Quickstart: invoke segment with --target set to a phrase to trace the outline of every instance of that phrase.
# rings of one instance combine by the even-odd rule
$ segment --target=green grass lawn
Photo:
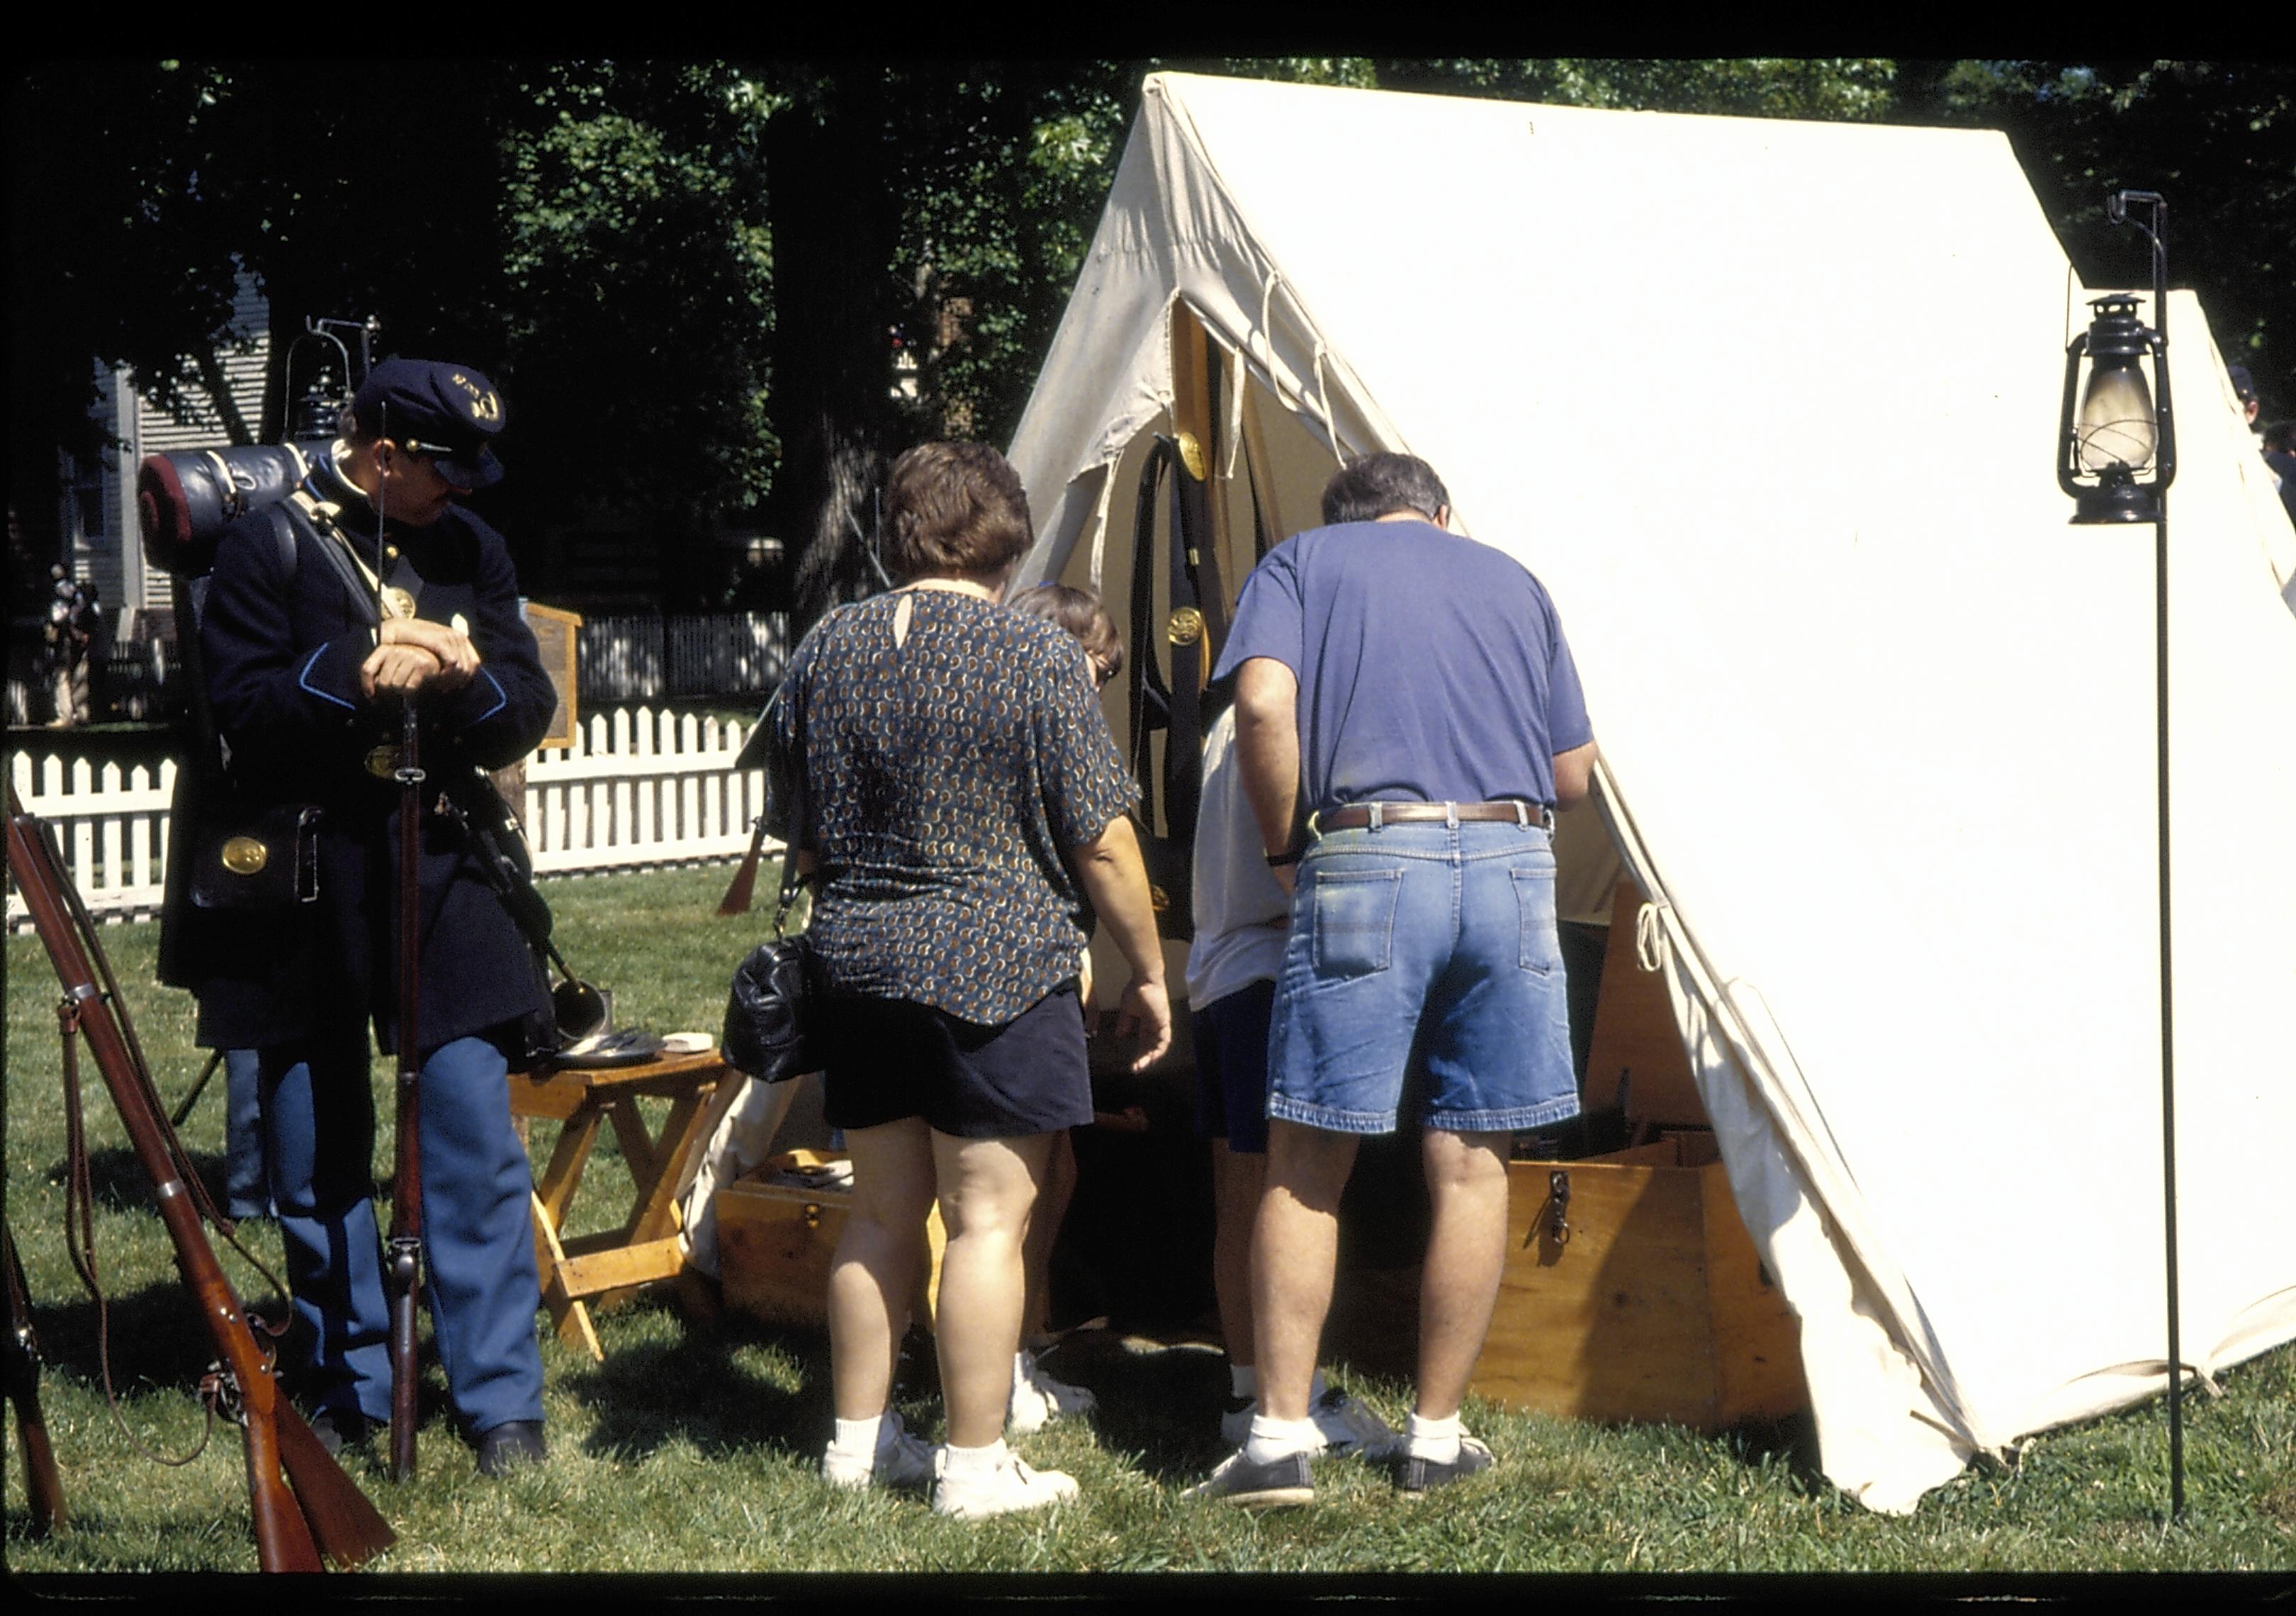
[[[426,1376],[417,1477],[389,1481],[381,1451],[350,1453],[346,1466],[400,1535],[376,1571],[787,1572],[1896,1572],[2271,1571],[2296,1571],[2296,1348],[2281,1348],[2226,1374],[2222,1394],[2185,1399],[2186,1518],[2168,1528],[2167,1430],[2158,1402],[2041,1437],[2009,1468],[1972,1470],[1904,1519],[1866,1513],[1816,1478],[1809,1433],[1799,1426],[1708,1438],[1675,1427],[1599,1428],[1470,1403],[1469,1423],[1502,1456],[1496,1471],[1410,1507],[1360,1464],[1323,1461],[1313,1507],[1259,1517],[1178,1497],[1220,1456],[1215,1425],[1226,1376],[1218,1352],[1093,1332],[1070,1336],[1047,1366],[1100,1393],[1098,1414],[1021,1441],[1029,1461],[1076,1474],[1084,1497],[1059,1512],[968,1526],[939,1521],[914,1497],[832,1493],[814,1475],[830,1423],[826,1337],[739,1318],[689,1319],[666,1292],[601,1317],[603,1365],[545,1334],[550,1458],[500,1484],[480,1478],[453,1430],[435,1365]],[[55,980],[34,938],[7,940],[6,1210],[28,1267],[46,1368],[41,1391],[73,1522],[47,1541],[27,1532],[18,1440],[9,1426],[6,1554],[13,1572],[251,1571],[255,1566],[236,1433],[224,1427],[189,1464],[162,1469],[135,1444],[176,1457],[198,1445],[204,1416],[188,1390],[210,1356],[125,1138],[90,1062],[83,1061],[108,1319],[102,1321],[69,1266],[62,1238],[64,1125],[56,1055]],[[768,919],[722,920],[713,911],[731,872],[726,866],[550,882],[562,946],[574,969],[615,988],[618,1021],[662,1030],[717,1028],[730,969]],[[151,985],[154,926],[102,931],[166,1100],[180,1098],[199,1070],[187,997]],[[219,1079],[184,1128],[185,1144],[212,1179],[223,1149]],[[939,1433],[929,1363],[905,1374],[898,1404],[914,1429]],[[1406,1389],[1337,1366],[1333,1377],[1399,1419]],[[603,1177],[576,1203],[575,1233],[616,1209]],[[96,1344],[107,1333],[121,1421],[107,1408]],[[236,1257],[226,1261],[257,1308],[266,1289]],[[253,1224],[247,1243],[275,1261],[276,1235]],[[589,1172],[619,1174],[609,1138]],[[379,1114],[388,1117],[388,1070],[376,1067]],[[389,1172],[387,1129],[375,1168]]]

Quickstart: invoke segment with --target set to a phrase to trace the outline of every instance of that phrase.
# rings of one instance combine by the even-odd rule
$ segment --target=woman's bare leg
[[[1053,1145],[1050,1134],[1012,1139],[964,1139],[932,1132],[930,1139],[947,1239],[942,1256],[936,1341],[951,1447],[980,1448],[1000,1440],[1004,1427],[1025,1300],[1024,1241]]]
[[[849,1420],[872,1419],[886,1409],[924,1247],[922,1231],[935,1195],[934,1136],[921,1119],[910,1118],[845,1134],[854,1171],[851,1208],[830,1270],[828,1304],[835,1417]]]

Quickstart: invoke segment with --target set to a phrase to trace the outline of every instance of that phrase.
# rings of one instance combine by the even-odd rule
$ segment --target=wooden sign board
[[[574,745],[578,724],[577,658],[578,630],[583,619],[579,614],[528,601],[522,606],[524,619],[536,637],[541,661],[551,679],[558,698],[546,734],[537,745],[541,748],[563,748]]]

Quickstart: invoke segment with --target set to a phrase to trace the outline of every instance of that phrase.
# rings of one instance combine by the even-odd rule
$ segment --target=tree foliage
[[[1565,59],[1517,60],[1451,58],[1380,61],[1376,65],[1380,87],[1514,99],[1594,108],[1872,122],[1884,118],[1892,106],[1893,63],[1885,59]]]
[[[2155,190],[2166,198],[2170,282],[2197,289],[2226,357],[2252,369],[2268,414],[2296,414],[2296,66],[2284,62],[2157,61],[2145,62],[1964,62],[1906,63],[1903,111],[1907,119],[1997,127],[2007,134],[2084,282],[2094,286],[2144,285],[2151,276],[2147,250],[2139,233],[2113,226],[2104,216],[2104,197],[2120,189]]]
[[[52,480],[51,444],[90,449],[88,357],[127,365],[162,406],[192,398],[227,330],[236,268],[258,276],[274,308],[274,371],[306,316],[380,316],[382,352],[450,354],[495,372],[512,404],[511,480],[489,496],[535,582],[551,578],[553,535],[585,524],[633,535],[662,560],[652,587],[669,604],[726,599],[732,583],[716,533],[756,525],[805,547],[849,533],[874,466],[911,440],[955,432],[1004,442],[1018,417],[1086,250],[1148,72],[1160,67],[1349,86],[1709,114],[1988,126],[2006,130],[2084,278],[2098,285],[2142,279],[2142,250],[2102,218],[2108,190],[2152,188],[2169,197],[2171,275],[2201,289],[2222,342],[2254,369],[2270,406],[2287,410],[2296,251],[2296,70],[2280,62],[1336,58],[1172,61],[697,62],[43,62],[18,70],[11,111],[12,487]],[[275,435],[288,406],[276,374],[253,434]],[[18,497],[37,544],[40,504]]]
[[[44,63],[23,74],[14,108],[11,206],[16,237],[43,249],[13,256],[14,407],[37,442],[91,449],[89,358],[133,366],[142,390],[165,407],[201,389],[201,362],[225,338],[237,270],[254,275],[272,308],[272,373],[256,436],[277,437],[289,407],[282,384],[286,349],[307,316],[379,316],[378,357],[393,352],[461,358],[494,374],[511,402],[510,480],[486,496],[531,580],[550,576],[552,555],[538,536],[581,519],[616,523],[653,543],[668,594],[694,597],[714,587],[709,532],[722,518],[753,507],[769,488],[774,444],[764,410],[771,294],[759,137],[771,106],[761,90],[721,64],[504,64],[444,60],[365,63]],[[34,471],[20,452],[18,487]]]

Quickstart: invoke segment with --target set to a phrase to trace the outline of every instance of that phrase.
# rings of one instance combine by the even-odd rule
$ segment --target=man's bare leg
[[[1266,1155],[1233,1152],[1225,1138],[1212,1141],[1215,1201],[1214,1281],[1216,1300],[1228,1363],[1234,1368],[1250,1368],[1256,1364],[1250,1255],[1253,1228],[1266,1180]]]
[[[1078,1171],[1071,1135],[1063,1128],[1049,1136],[1051,1146],[1043,1185],[1032,1212],[1024,1245],[1026,1293],[1022,1337],[1023,1345],[1038,1339],[1049,1339],[1049,1270],[1051,1252],[1077,1185]]]
[[[1509,1183],[1505,1164],[1512,1137],[1507,1132],[1463,1134],[1429,1128],[1423,1136],[1423,1160],[1432,1215],[1423,1273],[1415,1413],[1427,1419],[1446,1420],[1458,1413],[1488,1330],[1505,1258],[1509,1223]]]
[[[1339,1206],[1361,1138],[1272,1118],[1266,1182],[1254,1226],[1250,1256],[1260,1411],[1265,1417],[1292,1423],[1309,1418],[1312,1382],[1333,1286]]]

